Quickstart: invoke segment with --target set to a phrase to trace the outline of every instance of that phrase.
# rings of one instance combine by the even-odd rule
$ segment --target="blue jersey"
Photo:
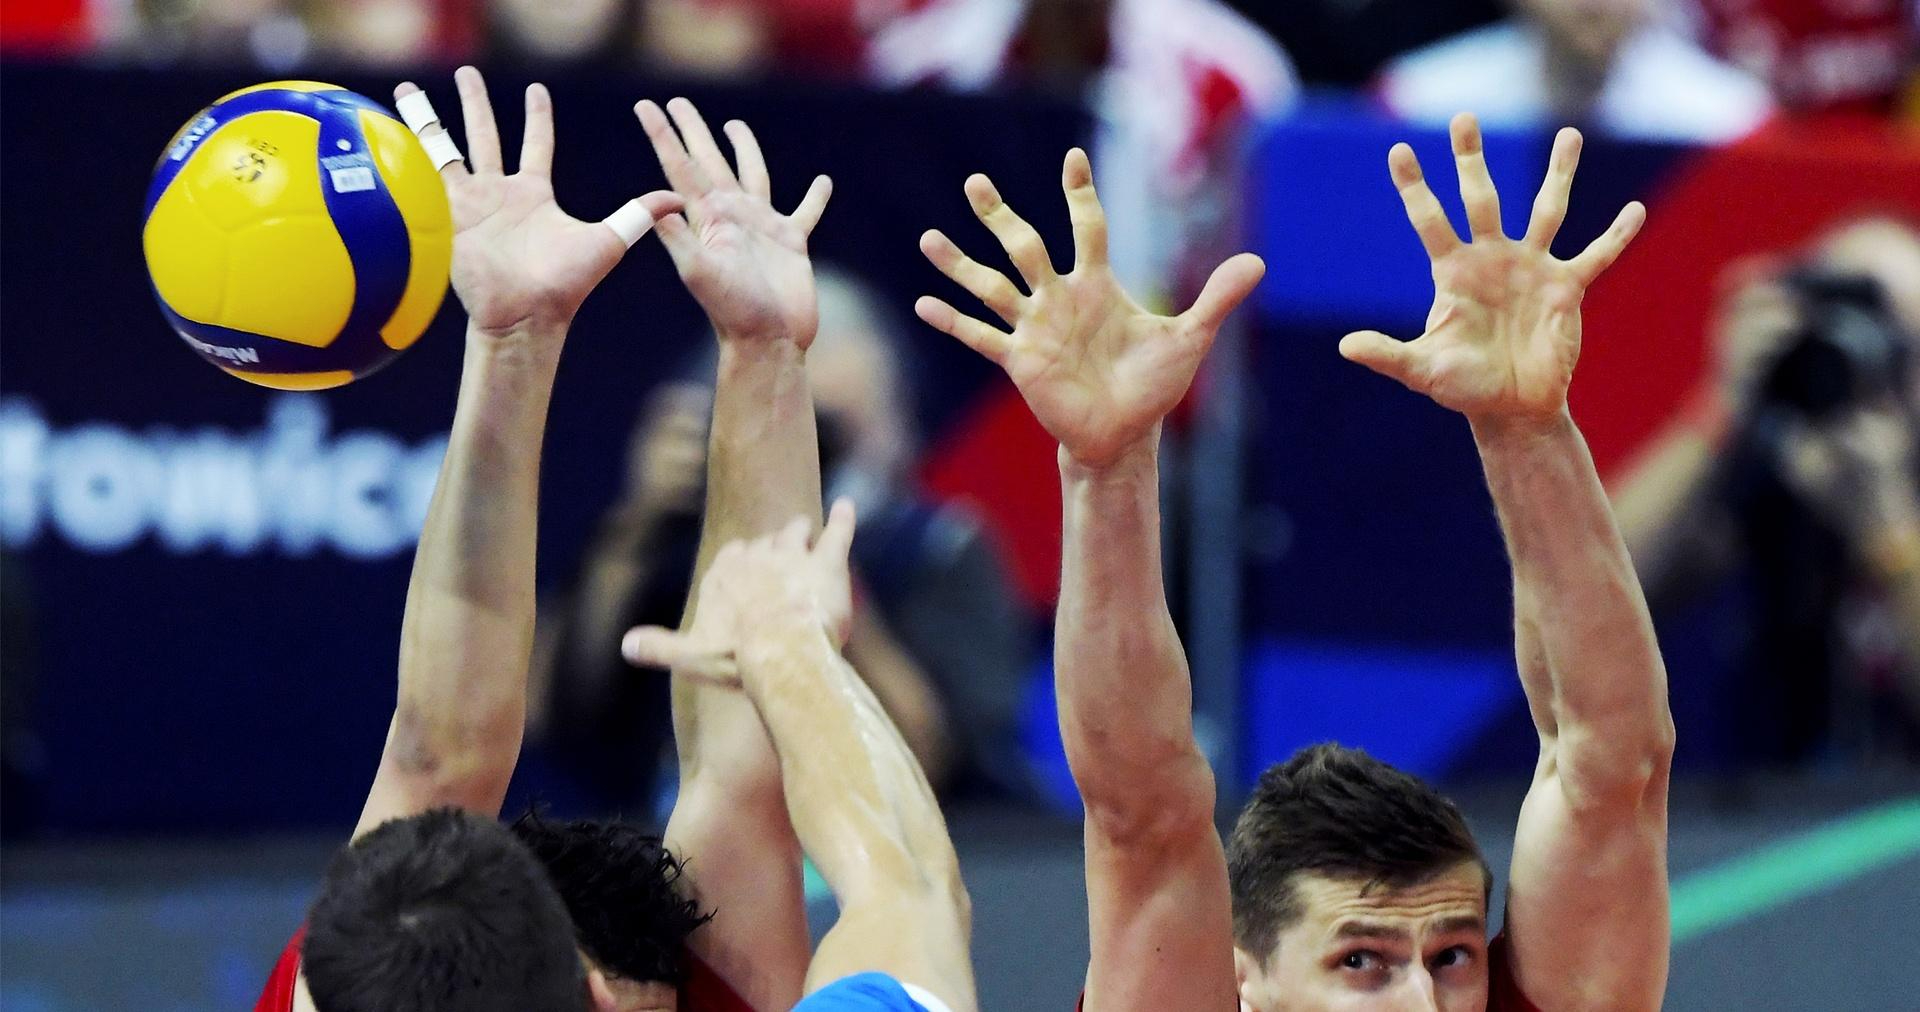
[[[947,1012],[944,1006],[927,994],[920,1001],[904,986],[890,975],[879,973],[863,973],[838,980],[803,999],[792,1012]]]

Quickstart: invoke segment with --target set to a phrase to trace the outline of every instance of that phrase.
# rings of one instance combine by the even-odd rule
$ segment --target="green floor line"
[[[1908,857],[1920,855],[1920,795],[1857,813],[1803,834],[1772,843],[1753,852],[1675,881],[1671,893],[1673,943],[1682,943],[1808,895],[1828,890]]]

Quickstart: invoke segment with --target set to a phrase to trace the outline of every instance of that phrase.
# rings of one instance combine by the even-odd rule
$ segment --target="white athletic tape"
[[[439,121],[426,91],[414,91],[397,99],[396,107],[403,121],[414,133],[419,134],[427,127]]]
[[[462,161],[463,156],[450,135],[443,128],[429,134],[427,130],[440,122],[425,91],[415,91],[399,98],[395,105],[403,121],[420,139],[437,171],[450,163]]]
[[[609,216],[604,221],[629,248],[648,232],[656,221],[639,199],[635,198],[629,201]]]

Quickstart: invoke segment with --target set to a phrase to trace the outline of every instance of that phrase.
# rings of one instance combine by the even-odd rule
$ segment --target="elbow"
[[[1554,748],[1554,764],[1574,812],[1610,812],[1639,808],[1654,802],[1664,802],[1677,737],[1671,716],[1663,707],[1657,719],[1637,728],[1598,726],[1563,726]]]
[[[1079,764],[1075,768],[1089,829],[1113,844],[1130,848],[1150,848],[1184,843],[1198,833],[1215,834],[1215,778],[1205,758],[1190,741],[1186,747],[1161,756],[1151,763],[1117,763],[1096,774],[1081,774]]]
[[[503,705],[453,721],[404,702],[395,713],[382,762],[403,778],[419,785],[424,794],[442,804],[472,808],[475,799],[496,798],[503,795],[515,769],[524,732],[524,706]]]

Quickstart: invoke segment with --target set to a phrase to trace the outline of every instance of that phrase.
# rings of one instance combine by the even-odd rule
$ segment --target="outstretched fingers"
[[[1641,203],[1633,200],[1623,208],[1607,231],[1568,263],[1582,285],[1589,285],[1614,263],[1638,233],[1646,220],[1646,207]]]
[[[1447,255],[1462,244],[1437,197],[1428,185],[1417,157],[1409,145],[1400,142],[1390,150],[1388,159],[1391,177],[1402,199],[1408,218],[1430,259],[1437,260]]]
[[[824,174],[815,177],[808,190],[790,217],[802,229],[803,233],[810,236],[812,232],[817,226],[827,206],[833,191],[832,180]]]
[[[957,339],[997,365],[1004,366],[1011,349],[1011,336],[979,320],[961,313],[943,300],[929,296],[923,296],[915,302],[915,314],[930,326]]]
[[[739,184],[704,119],[689,99],[677,97],[668,102],[666,109],[684,140],[687,152],[704,173],[713,187],[723,189],[737,188]]]
[[[477,69],[471,66],[462,66],[456,72],[456,82],[461,99],[467,139],[469,160],[473,173],[503,173],[502,149],[495,118],[483,77]]]
[[[1476,119],[1471,113],[1461,113],[1452,119],[1450,129],[1461,193],[1466,210],[1472,236],[1477,239],[1503,237],[1501,214],[1497,192],[1486,161],[1482,134]]]
[[[1563,223],[1569,206],[1571,188],[1582,148],[1582,137],[1578,130],[1570,127],[1561,130],[1557,135],[1551,152],[1547,175],[1535,199],[1528,230],[1522,242],[1544,252],[1549,250]]]
[[[964,190],[976,215],[998,238],[1031,291],[1055,279],[1056,275],[1043,241],[1036,230],[1007,205],[989,178],[976,173],[965,182]]]
[[[706,174],[688,154],[685,146],[666,114],[659,105],[649,100],[643,100],[635,104],[635,113],[654,150],[658,161],[670,185],[689,200],[704,194],[711,188]]]
[[[1026,298],[1005,275],[966,256],[951,240],[938,230],[929,230],[921,236],[920,250],[940,271],[982,302],[1010,326],[1016,323]]]
[[[1094,186],[1090,162],[1084,150],[1077,147],[1068,151],[1063,168],[1062,183],[1068,204],[1075,245],[1075,270],[1093,266],[1104,266],[1108,259],[1108,229],[1104,211]]]
[[[526,115],[522,150],[518,166],[519,173],[550,177],[554,148],[554,125],[551,95],[543,84],[535,83],[528,86],[525,95]]]
[[[771,199],[771,188],[770,177],[762,151],[753,132],[742,120],[731,120],[723,125],[723,129],[733,147],[740,183],[749,194],[767,200]]]
[[[426,94],[412,81],[404,81],[394,91],[396,109],[406,126],[417,136],[430,159],[450,186],[456,181],[470,176],[465,160]]]

